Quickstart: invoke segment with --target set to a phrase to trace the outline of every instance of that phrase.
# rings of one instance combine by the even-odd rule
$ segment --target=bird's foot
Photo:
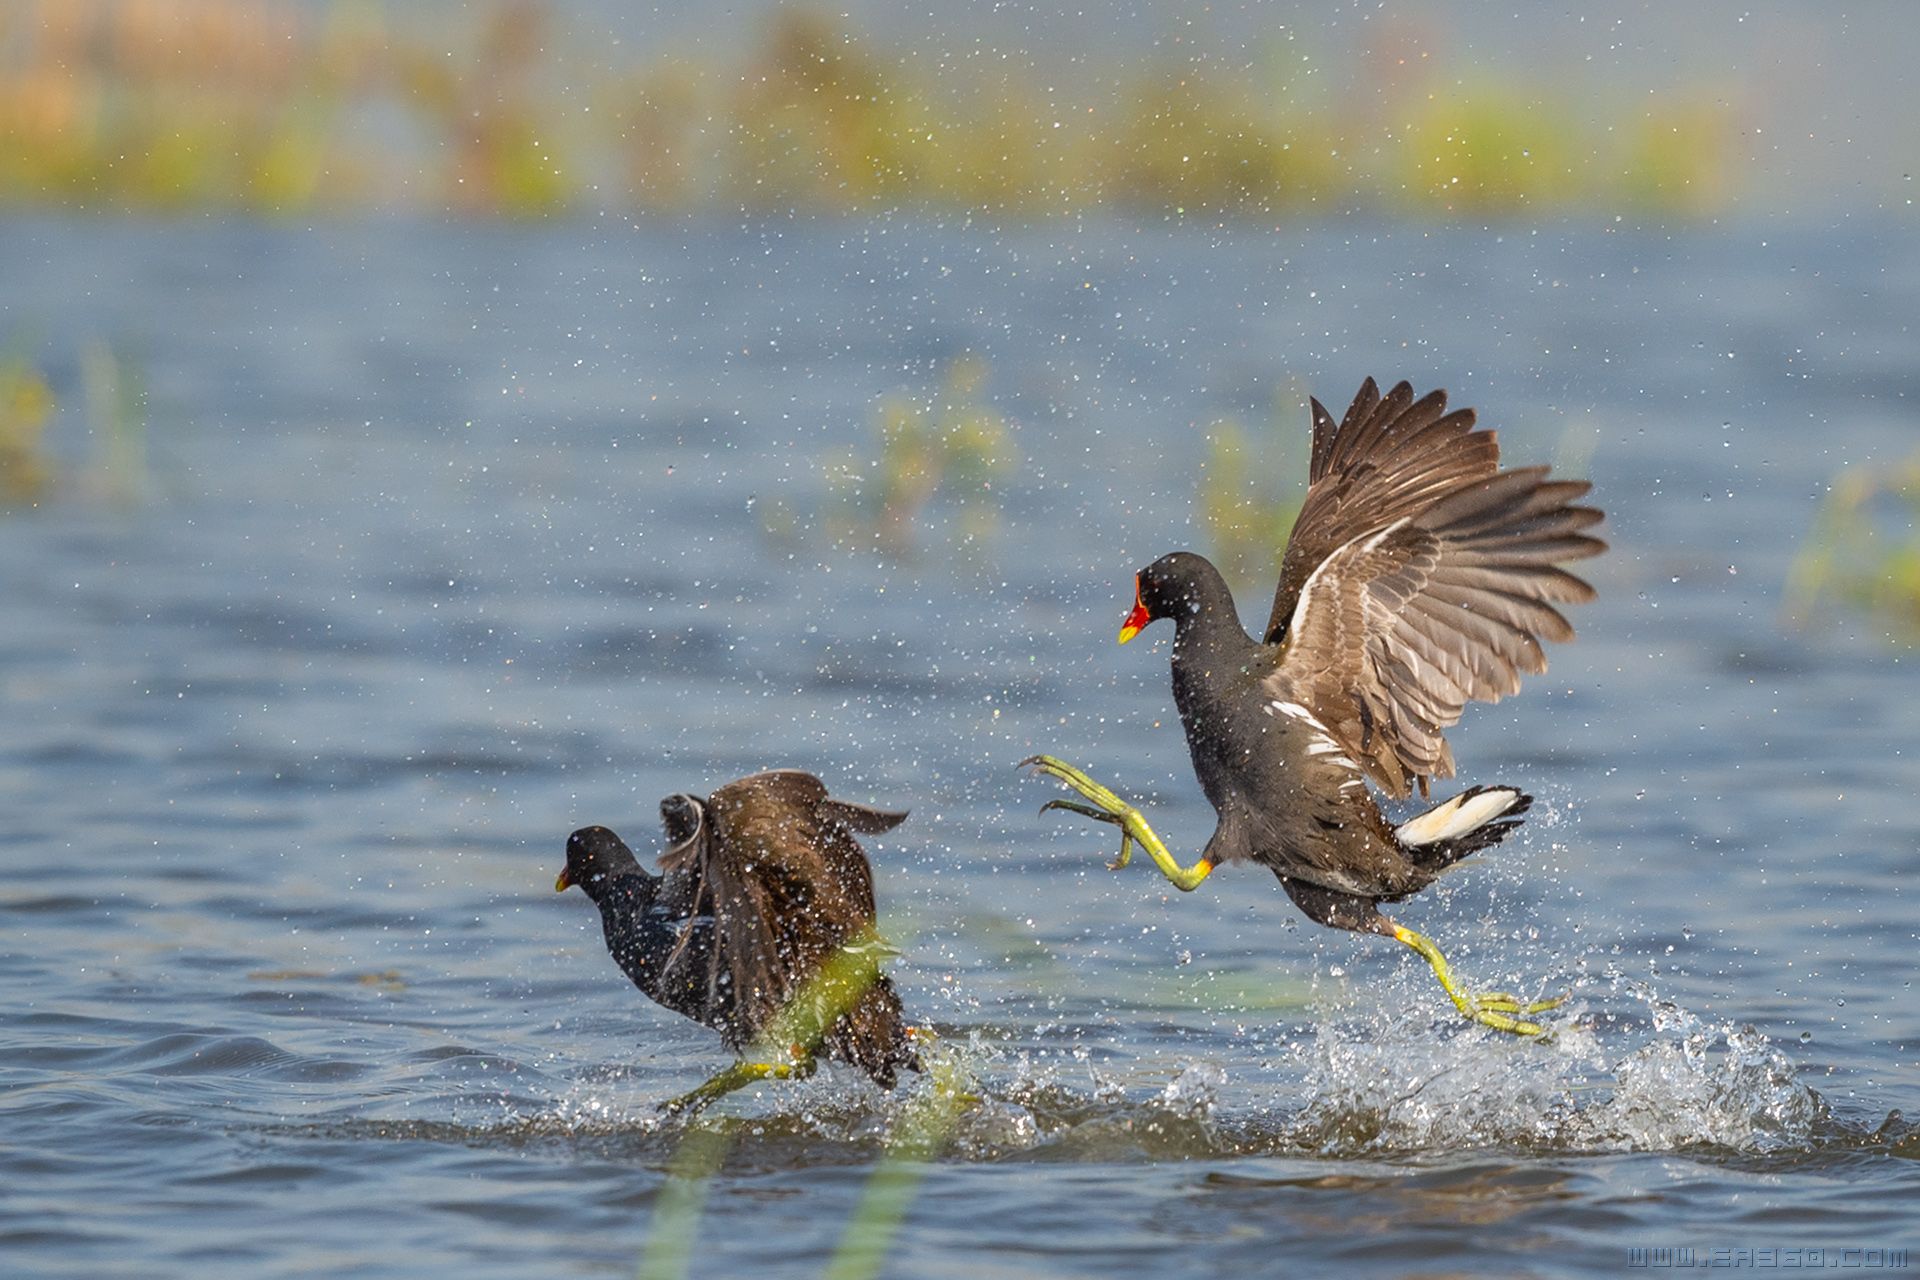
[[[1566,993],[1546,1000],[1524,1001],[1509,992],[1487,992],[1477,994],[1471,997],[1473,1003],[1482,1010],[1515,1014],[1535,1014],[1548,1011],[1564,1005],[1569,997]]]
[[[1107,862],[1107,869],[1118,871],[1130,864],[1135,841],[1133,836],[1126,828],[1123,818],[1104,810],[1062,799],[1054,799],[1043,805],[1041,811],[1060,810],[1076,813],[1091,819],[1120,827],[1122,832],[1122,845],[1118,855]]]
[[[1129,864],[1135,844],[1146,851],[1168,880],[1185,892],[1196,888],[1210,873],[1214,866],[1203,857],[1191,867],[1180,867],[1141,813],[1118,795],[1077,768],[1044,753],[1027,758],[1020,764],[1063,782],[1091,803],[1087,805],[1059,798],[1045,803],[1041,811],[1061,809],[1119,827],[1122,835],[1121,851],[1107,866],[1118,871]]]
[[[764,1079],[801,1079],[812,1075],[816,1065],[812,1057],[800,1057],[789,1063],[738,1062],[718,1072],[697,1088],[660,1104],[658,1110],[670,1114],[697,1114],[728,1094]]]
[[[1548,1000],[1525,1002],[1510,993],[1496,992],[1474,995],[1461,988],[1444,956],[1432,941],[1419,933],[1396,924],[1392,926],[1392,936],[1417,952],[1428,961],[1441,985],[1458,1010],[1470,1020],[1497,1030],[1522,1036],[1537,1037],[1547,1034],[1546,1028],[1522,1015],[1533,1015],[1558,1007],[1567,1000],[1565,995]]]
[[[1565,995],[1542,1001],[1522,1002],[1510,994],[1497,992],[1463,996],[1450,990],[1449,995],[1460,1010],[1471,1020],[1494,1029],[1522,1036],[1537,1037],[1548,1035],[1548,1029],[1519,1015],[1532,1015],[1556,1008],[1565,1003]]]

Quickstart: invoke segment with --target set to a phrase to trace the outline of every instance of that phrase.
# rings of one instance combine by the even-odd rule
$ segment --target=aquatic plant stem
[[[957,1058],[934,1043],[924,1043],[921,1056],[932,1087],[908,1106],[888,1136],[885,1155],[867,1180],[861,1199],[824,1274],[828,1280],[869,1280],[880,1275],[889,1248],[897,1235],[930,1162],[944,1148],[963,1111],[979,1099],[967,1087],[967,1074]],[[930,1041],[930,1033],[921,1032],[919,1039]]]
[[[804,1078],[812,1074],[815,1068],[813,1060],[809,1057],[792,1063],[738,1062],[716,1073],[699,1087],[661,1104],[659,1109],[666,1112],[700,1111],[726,1095],[762,1080]]]
[[[657,1198],[638,1272],[639,1280],[678,1280],[689,1272],[695,1233],[703,1210],[711,1177],[720,1169],[732,1137],[720,1127],[698,1123],[688,1129],[676,1149],[666,1171],[666,1179]]]
[[[794,1078],[812,1074],[815,1050],[833,1023],[854,1007],[879,976],[880,958],[895,951],[876,930],[868,927],[844,944],[768,1023],[749,1050],[747,1059],[717,1073],[700,1087],[663,1105],[663,1110],[687,1110],[695,1115],[734,1090],[767,1078]],[[645,1280],[676,1280],[687,1273],[694,1238],[711,1178],[721,1168],[732,1137],[725,1129],[694,1119],[669,1164],[667,1181],[657,1202],[638,1274]],[[768,1060],[788,1057],[787,1064]]]

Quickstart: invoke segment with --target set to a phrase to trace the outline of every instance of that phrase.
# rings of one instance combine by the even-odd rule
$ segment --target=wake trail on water
[[[1381,1008],[1324,1015],[1274,1048],[1260,1070],[1202,1057],[1136,1063],[1123,1080],[1089,1064],[1011,1050],[994,1036],[978,1034],[946,1041],[972,1085],[945,1148],[946,1159],[1126,1160],[1268,1155],[1368,1159],[1481,1149],[1533,1154],[1689,1151],[1768,1154],[1862,1141],[1837,1121],[1780,1047],[1751,1026],[1699,1017],[1639,979],[1611,978],[1603,1017],[1579,1003],[1568,1007],[1550,1039],[1534,1041]],[[882,1145],[928,1084],[919,1077],[891,1096],[849,1077],[824,1075],[803,1085],[764,1088],[711,1120],[734,1127],[745,1141]],[[629,1080],[581,1080],[567,1097],[511,1126],[524,1135],[672,1134],[688,1122],[659,1115]]]

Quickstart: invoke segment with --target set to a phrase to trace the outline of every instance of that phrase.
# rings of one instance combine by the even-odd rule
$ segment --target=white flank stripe
[[[1307,708],[1297,703],[1276,700],[1268,705],[1293,719],[1302,721],[1317,730],[1323,735],[1327,735],[1327,729]]]

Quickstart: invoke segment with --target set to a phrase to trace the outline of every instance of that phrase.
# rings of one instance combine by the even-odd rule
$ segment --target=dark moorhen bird
[[[1597,508],[1571,505],[1591,487],[1583,481],[1548,480],[1545,466],[1500,471],[1495,432],[1475,429],[1472,409],[1448,411],[1442,390],[1417,399],[1404,381],[1383,397],[1369,378],[1339,424],[1314,400],[1310,484],[1282,560],[1280,585],[1262,640],[1243,632],[1229,588],[1213,565],[1198,555],[1176,551],[1136,575],[1136,600],[1118,638],[1123,644],[1157,618],[1173,619],[1172,683],[1194,767],[1219,820],[1196,865],[1180,867],[1138,811],[1082,772],[1048,755],[1023,761],[1068,784],[1092,804],[1049,803],[1121,827],[1120,868],[1138,843],[1177,887],[1191,891],[1221,862],[1249,860],[1271,867],[1296,905],[1318,924],[1391,936],[1423,955],[1462,1014],[1489,1027],[1530,1036],[1543,1029],[1524,1017],[1557,1006],[1564,998],[1526,1003],[1507,993],[1467,994],[1432,941],[1387,919],[1377,907],[1421,891],[1461,858],[1498,842],[1518,826],[1531,798],[1512,787],[1473,787],[1397,826],[1382,814],[1364,780],[1397,800],[1456,770],[1444,736],[1469,700],[1497,701],[1547,665],[1539,638],[1567,642],[1575,633],[1554,604],[1588,601],[1594,590],[1558,565],[1601,553],[1606,544],[1582,532],[1603,519]]]
[[[667,846],[659,861],[663,875],[650,874],[615,832],[595,825],[572,832],[556,891],[579,885],[600,910],[608,951],[631,980],[655,1002],[720,1031],[735,1053],[758,1050],[786,1061],[740,1061],[665,1108],[698,1108],[754,1080],[810,1075],[816,1053],[856,1066],[883,1087],[892,1088],[899,1068],[920,1069],[898,997],[877,964],[887,948],[876,936],[872,869],[854,835],[889,831],[908,816],[832,799],[818,777],[792,769],[759,773],[727,784],[704,799],[679,793],[660,802]]]

